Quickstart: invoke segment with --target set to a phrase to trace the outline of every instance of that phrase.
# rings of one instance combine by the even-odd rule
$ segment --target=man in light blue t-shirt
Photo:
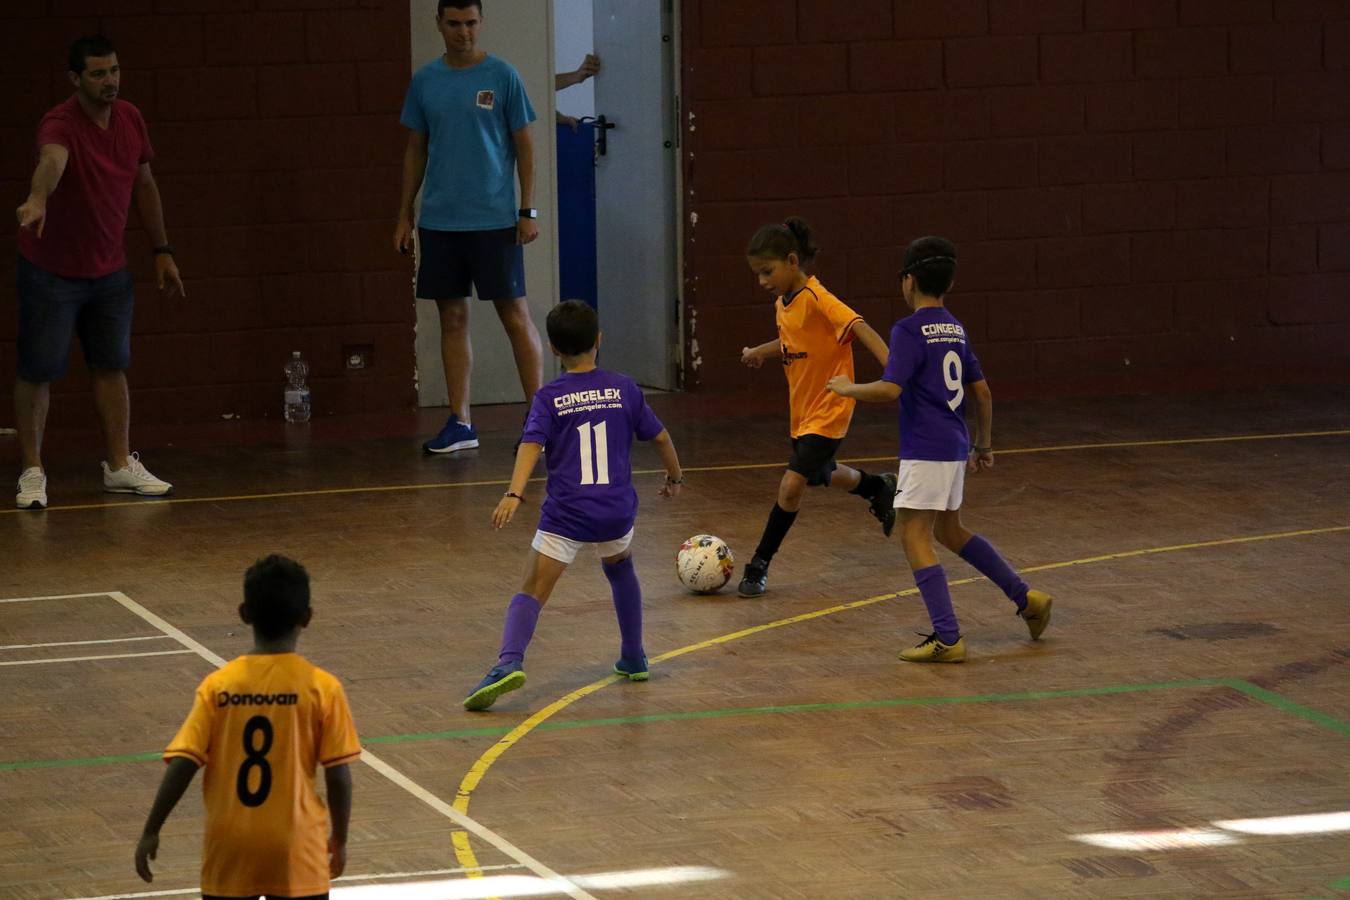
[[[436,300],[440,317],[442,355],[451,413],[443,429],[422,446],[429,453],[447,453],[480,445],[470,421],[469,386],[472,358],[468,327],[468,299],[471,293],[493,303],[511,344],[526,399],[540,389],[542,378],[541,342],[527,305],[522,247],[539,236],[533,204],[533,149],[528,126],[536,118],[518,72],[506,62],[476,48],[476,40],[483,18],[481,0],[439,0],[436,22],[447,52],[415,72],[406,95],[400,122],[410,130],[403,162],[402,190],[394,242],[399,253],[407,253],[412,243],[414,200],[420,187],[423,199],[417,226],[418,262],[416,296]],[[516,202],[514,175],[519,177],[520,197]]]

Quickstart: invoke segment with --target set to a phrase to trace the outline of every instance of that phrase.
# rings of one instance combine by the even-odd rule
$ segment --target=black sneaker
[[[884,535],[888,537],[892,534],[896,519],[896,511],[894,504],[897,482],[896,474],[886,473],[879,476],[884,484],[883,490],[871,499],[869,506],[871,514],[882,524]]]
[[[738,596],[744,598],[756,598],[762,596],[767,591],[767,576],[768,564],[761,561],[756,557],[750,563],[746,565],[743,577],[738,587]]]

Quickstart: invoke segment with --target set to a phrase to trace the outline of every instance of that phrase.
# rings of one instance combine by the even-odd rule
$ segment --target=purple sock
[[[639,659],[645,656],[642,639],[642,593],[631,556],[613,564],[602,563],[603,571],[610,583],[621,636],[621,656],[627,659]]]
[[[966,543],[959,554],[962,558],[1000,588],[1010,600],[1017,604],[1019,611],[1025,608],[1028,586],[990,543],[979,535],[974,535]]]
[[[948,584],[944,570],[940,564],[913,571],[914,579],[926,606],[937,637],[943,644],[952,645],[960,638],[959,628],[950,596]]]
[[[542,607],[538,600],[528,594],[520,593],[513,596],[507,611],[498,665],[513,663],[522,663],[525,651],[533,635]]]

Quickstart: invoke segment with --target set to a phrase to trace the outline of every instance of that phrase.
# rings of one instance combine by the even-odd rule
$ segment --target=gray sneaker
[[[115,471],[110,469],[106,461],[102,463],[104,491],[116,493],[132,493],[144,496],[162,496],[172,492],[172,485],[156,477],[146,469],[140,461],[138,453],[131,453],[126,467]]]
[[[24,470],[20,475],[17,486],[16,507],[23,509],[46,509],[48,501],[46,489],[47,485],[47,479],[43,470],[38,467],[31,467]]]

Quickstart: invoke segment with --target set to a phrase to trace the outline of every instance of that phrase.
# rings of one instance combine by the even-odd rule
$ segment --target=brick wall
[[[34,159],[33,136],[43,111],[71,94],[65,75],[67,45],[78,35],[101,30],[116,42],[123,71],[121,95],[144,111],[157,156],[152,164],[163,194],[167,226],[188,291],[187,301],[162,299],[153,288],[149,243],[133,216],[126,247],[138,283],[131,380],[134,423],[211,420],[224,415],[280,417],[283,367],[291,350],[301,349],[310,361],[317,414],[414,407],[411,267],[391,251],[392,218],[397,205],[403,139],[397,116],[409,74],[409,14],[406,0],[24,0],[0,11],[0,192],[11,210],[26,196]],[[12,224],[0,240],[0,422],[10,422],[14,345],[14,237]],[[55,387],[51,425],[90,423],[87,377],[76,348],[70,375]],[[349,373],[343,366],[344,345],[373,345],[373,368]]]
[[[689,387],[747,385],[782,390],[775,366],[752,372],[738,365],[740,347],[774,338],[772,309],[743,262],[743,248],[757,225],[802,214],[821,232],[821,278],[884,335],[905,310],[895,275],[904,243],[923,233],[941,233],[959,242],[962,263],[950,305],[971,330],[985,368],[1002,395],[1171,389],[1338,378],[1350,375],[1350,3],[1337,0],[852,0],[684,0],[683,9],[686,204],[686,279]]]

